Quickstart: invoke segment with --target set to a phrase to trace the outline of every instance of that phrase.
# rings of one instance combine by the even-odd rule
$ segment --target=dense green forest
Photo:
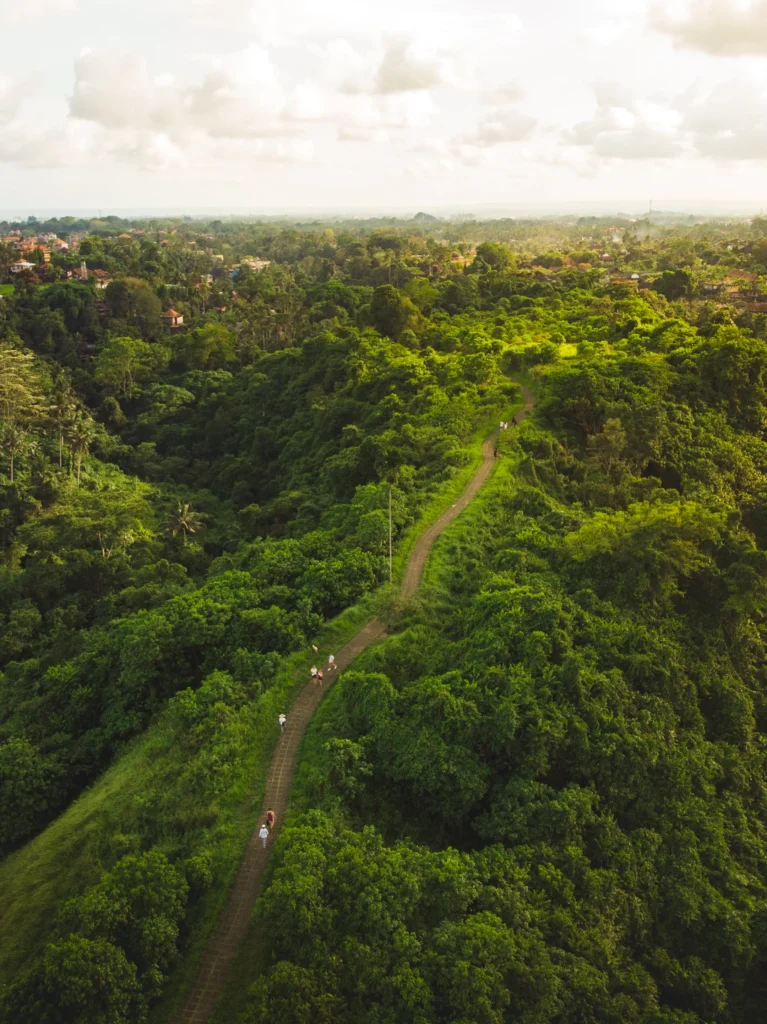
[[[255,912],[265,938],[234,998],[239,1024],[302,1023],[744,1024],[762,1019],[767,998],[767,806],[765,795],[767,548],[767,222],[549,221],[309,223],[61,221],[0,224],[0,783],[0,1021],[118,1024],[162,1020],[218,910],[254,819],[264,767],[279,731],[275,720],[311,660],[311,642],[341,641],[378,601],[393,636],[361,656],[325,699],[305,741],[289,823],[275,846],[269,885]],[[535,417],[502,435],[493,479],[435,548],[422,593],[406,608],[388,594],[389,493],[397,553],[450,498],[477,458],[478,443],[517,402],[522,379],[536,395]],[[23,240],[39,241],[32,271],[12,267]]]

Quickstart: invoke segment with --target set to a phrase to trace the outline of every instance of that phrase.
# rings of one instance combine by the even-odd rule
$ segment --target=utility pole
[[[391,585],[393,581],[392,542],[392,486],[391,481],[389,481],[388,488],[388,505],[389,527],[388,535],[389,557],[389,581]]]

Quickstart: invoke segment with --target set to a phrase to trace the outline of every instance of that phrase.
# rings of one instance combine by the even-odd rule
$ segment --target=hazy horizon
[[[489,220],[520,217],[625,216],[639,219],[646,216],[741,217],[758,216],[767,204],[745,201],[725,203],[717,202],[686,202],[682,200],[654,200],[651,210],[648,203],[637,200],[623,200],[618,202],[562,202],[474,204],[458,204],[451,206],[410,205],[397,207],[329,206],[292,206],[251,208],[190,206],[124,207],[106,208],[90,207],[40,207],[0,208],[0,219],[7,221],[25,221],[31,216],[41,220],[68,216],[86,218],[117,216],[125,219],[138,218],[189,217],[200,219],[211,217],[222,218],[284,218],[303,217],[327,219],[371,219],[392,218],[406,220],[423,213],[443,220],[469,218]]]

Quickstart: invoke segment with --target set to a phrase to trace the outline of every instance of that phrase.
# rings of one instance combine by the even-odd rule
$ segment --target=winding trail
[[[327,687],[320,687],[310,682],[303,688],[289,712],[287,726],[277,743],[270,766],[257,825],[249,839],[226,906],[208,940],[195,976],[182,1007],[174,1017],[173,1024],[206,1024],[224,987],[225,976],[246,934],[262,884],[271,849],[278,836],[285,816],[299,748],[307,725],[324,695],[341,672],[368,646],[387,635],[384,623],[374,618],[336,654],[336,670],[329,679],[326,672]],[[429,553],[437,537],[472,501],[489,477],[495,463],[494,452],[496,431],[482,445],[482,463],[457,501],[421,534],[409,558],[401,590],[402,597],[410,598],[419,587]],[[275,811],[276,823],[265,849],[257,834],[269,807]],[[534,405],[534,396],[524,385],[520,385],[524,405],[514,418],[519,424],[528,416]]]

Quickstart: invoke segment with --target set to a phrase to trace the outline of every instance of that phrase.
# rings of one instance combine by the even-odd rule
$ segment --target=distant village
[[[28,282],[43,287],[58,282],[70,280],[89,285],[97,292],[105,292],[116,277],[126,277],[124,272],[116,273],[102,267],[92,253],[93,236],[84,231],[65,232],[65,238],[49,230],[38,233],[31,227],[16,227],[0,236],[0,302],[3,284]],[[628,249],[626,225],[606,225],[579,239],[584,251],[519,252],[516,267],[538,282],[554,284],[573,272],[588,274],[591,282],[643,291],[655,287],[659,269],[642,265],[635,245]],[[271,265],[270,260],[250,255],[236,257],[229,248],[227,255],[209,246],[215,236],[171,227],[166,230],[134,227],[105,237],[110,241],[132,246],[171,247],[174,252],[193,253],[200,272],[193,287],[198,295],[205,295],[223,281],[230,282],[229,292],[236,300],[238,291],[231,289],[243,269],[259,274]],[[693,290],[687,297],[736,306],[749,313],[767,313],[767,296],[760,275],[739,266],[739,257],[748,246],[741,237],[719,246],[733,257],[716,265],[697,265]],[[477,242],[451,242],[443,238],[435,244],[445,257],[436,260],[433,240],[430,253],[416,250],[403,257],[401,267],[431,277],[447,271],[459,274],[468,270],[476,257]],[[184,314],[169,304],[159,319],[170,330],[184,329]],[[98,312],[109,315],[104,297],[95,304]],[[400,284],[396,268],[393,276],[389,270],[389,282]],[[97,236],[97,244],[104,240],[104,235]],[[226,307],[215,305],[222,312]]]
[[[0,243],[10,257],[0,263],[0,285],[6,280],[12,282],[23,281],[44,287],[55,282],[71,280],[90,285],[96,292],[105,291],[117,276],[97,266],[89,266],[87,258],[78,258],[81,242],[88,237],[85,233],[71,233],[64,239],[51,231],[38,234],[26,233],[17,228],[0,237]],[[213,285],[215,271],[235,281],[243,267],[257,274],[270,266],[271,260],[247,256],[237,261],[227,261],[223,254],[207,248],[201,252],[210,262],[211,273],[202,274],[197,288]],[[170,306],[160,315],[161,322],[168,328],[174,330],[184,327],[184,316]],[[141,229],[133,229],[115,236],[119,239],[138,241],[147,233]],[[107,313],[106,303],[100,301],[96,307],[98,312]],[[159,237],[158,245],[169,245],[170,237]],[[176,232],[157,232],[168,236]],[[186,243],[195,248],[196,242]]]

